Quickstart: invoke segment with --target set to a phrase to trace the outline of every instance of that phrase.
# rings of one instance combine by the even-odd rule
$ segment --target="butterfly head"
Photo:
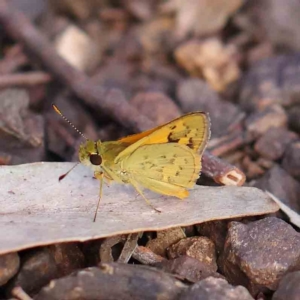
[[[86,142],[80,145],[79,154],[79,159],[81,163],[92,168],[95,171],[99,171],[100,168],[101,170],[102,159],[102,155],[98,152],[101,148],[101,141],[99,141],[95,142],[91,140],[87,140]]]

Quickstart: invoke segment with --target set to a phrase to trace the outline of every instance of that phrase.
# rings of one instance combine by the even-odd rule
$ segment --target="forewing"
[[[194,113],[187,114],[172,121],[166,124],[148,131],[119,140],[125,142],[127,141],[133,143],[129,146],[116,157],[115,162],[125,158],[142,145],[172,143],[176,143],[188,146],[193,151],[202,154],[209,138],[210,134],[210,123],[208,115],[202,112],[192,112]],[[140,138],[138,139],[139,134]]]
[[[193,187],[197,179],[198,179],[201,168],[201,164],[199,155],[186,146],[175,143],[163,144],[143,145],[122,161],[123,168],[134,181],[149,189],[162,194],[169,195],[173,195],[182,198],[186,197],[189,193],[185,189]]]

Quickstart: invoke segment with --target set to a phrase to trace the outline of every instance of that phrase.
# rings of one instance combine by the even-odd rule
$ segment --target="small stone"
[[[300,133],[300,105],[292,107],[289,111],[288,109],[288,113],[289,127],[293,130],[298,133]]]
[[[207,237],[211,240],[212,240],[216,248],[217,252],[217,253],[221,253],[223,251],[226,237],[228,228],[228,223],[230,222],[226,220],[223,220],[219,221],[213,221],[207,222],[197,225],[196,226],[197,230],[199,234]]]
[[[98,300],[115,299],[129,300],[136,299],[178,299],[178,297],[187,286],[171,275],[151,267],[146,266],[121,263],[114,263],[106,264],[99,264],[99,267],[92,267],[75,272],[73,274],[53,281],[48,285],[42,288],[40,292],[35,296],[34,300],[59,300],[66,299],[70,300],[87,299],[100,299]]]
[[[294,133],[284,128],[276,128],[272,127],[266,131],[256,142],[254,147],[257,153],[265,158],[272,160],[277,160],[283,156],[285,150],[289,144],[293,141],[297,139],[297,135]]]
[[[296,271],[288,274],[283,277],[279,284],[278,288],[273,295],[273,296],[272,300],[287,300],[285,299],[294,300],[299,300],[300,290],[300,271]]]
[[[172,245],[167,249],[168,257],[172,259],[185,255],[194,258],[203,263],[208,265],[215,271],[217,270],[216,257],[215,246],[213,242],[209,238],[205,237],[190,237],[181,240],[175,244]]]
[[[293,143],[288,146],[283,158],[282,165],[283,168],[291,175],[297,179],[300,180],[300,141]]]
[[[216,272],[215,268],[211,266],[187,255],[183,255],[177,258],[169,260],[165,260],[154,265],[157,268],[169,273],[176,274],[176,277],[182,280],[187,280],[194,283],[199,281],[210,276],[220,278],[223,276]]]
[[[217,300],[237,300],[235,299],[244,300],[254,300],[253,298],[247,290],[247,289],[241,286],[233,286],[229,284],[225,279],[209,277],[196,283],[187,289],[187,291],[183,292],[179,298],[179,300],[212,300],[210,299]]]
[[[256,112],[265,110],[268,106],[278,105],[286,107],[291,107],[299,104],[299,75],[300,77],[299,67],[300,57],[298,52],[297,54],[283,55],[278,55],[261,60],[254,64],[245,75],[241,82],[239,103],[244,110],[248,112]]]
[[[287,127],[287,117],[286,113],[281,106],[277,105],[273,105],[268,107],[262,111],[256,112],[250,115],[245,121],[245,125],[250,139],[255,139],[261,136],[267,132],[271,128]]]
[[[248,6],[251,10],[247,12],[247,16],[251,14],[251,19],[254,21],[251,30],[259,31],[259,34],[262,34],[262,39],[270,41],[274,46],[278,46],[284,49],[288,49],[291,51],[300,51],[300,36],[299,32],[300,20],[299,3],[298,1],[290,0],[285,1],[283,6],[281,0],[266,0],[262,1],[254,1]]]
[[[233,122],[238,119],[242,112],[236,105],[227,101],[222,100],[216,91],[213,90],[207,83],[200,79],[194,78],[183,80],[179,83],[177,90],[177,96],[179,103],[182,108],[183,112],[202,111],[208,112],[211,120],[211,126],[212,136],[221,136],[228,128]]]
[[[20,259],[18,253],[9,253],[0,256],[0,286],[5,285],[17,272],[19,268],[20,264]]]
[[[10,284],[10,290],[19,285],[24,291],[30,295],[34,295],[44,286],[50,282],[50,280],[64,276],[84,266],[84,258],[76,243],[69,243],[67,244],[59,244],[33,251],[29,253],[23,258],[21,267],[19,272]]]
[[[159,231],[157,233],[157,237],[154,239],[149,241],[146,245],[146,247],[147,247],[155,253],[163,257],[166,257],[167,252],[166,252],[168,247],[186,237],[184,231],[179,227],[176,228]]]
[[[280,219],[273,217],[269,217],[264,219],[246,224],[231,221],[226,240],[224,251],[221,256],[219,265],[223,273],[229,281],[235,284],[241,284],[247,287],[253,295],[269,290],[276,290],[279,282],[284,275],[292,270],[300,269],[300,234],[293,229],[294,228]]]
[[[78,27],[74,25],[70,25],[55,39],[55,46],[58,53],[69,63],[74,67],[82,71],[89,71],[100,62],[100,52],[97,46],[93,40],[82,30]]]
[[[300,191],[300,183],[287,173],[286,171],[276,164],[272,168],[265,173],[262,177],[254,182],[254,186],[260,188],[260,189],[269,191],[282,201],[285,204],[294,210],[300,213],[300,203],[299,199]]]

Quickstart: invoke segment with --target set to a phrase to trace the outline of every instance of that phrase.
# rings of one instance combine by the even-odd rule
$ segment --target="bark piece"
[[[282,167],[291,175],[297,179],[300,180],[300,141],[293,143],[288,146],[283,158],[282,163]]]
[[[210,276],[218,278],[223,277],[218,273],[216,271],[212,266],[198,260],[192,257],[185,255],[183,255],[177,258],[169,260],[165,260],[154,265],[155,267],[163,270],[163,271],[171,273],[176,275],[176,277],[182,280],[187,280],[194,283],[206,278]]]
[[[64,241],[84,241],[101,238],[144,231],[157,231],[180,226],[186,226],[212,220],[226,219],[244,216],[259,215],[277,211],[279,206],[259,189],[246,187],[212,187],[196,186],[185,201],[181,201],[175,198],[161,195],[145,190],[144,195],[163,213],[157,213],[147,206],[144,200],[136,196],[136,191],[131,187],[115,183],[108,187],[103,185],[103,195],[96,222],[92,222],[99,193],[99,182],[93,178],[93,173],[90,169],[80,165],[59,183],[58,178],[72,167],[75,163],[38,163],[16,166],[1,166],[0,171],[0,203],[1,210],[0,219],[0,241],[0,253],[6,253],[37,246],[46,245]]]
[[[18,272],[20,264],[20,259],[18,253],[9,253],[0,256],[0,286],[4,285]]]
[[[300,183],[292,177],[283,169],[280,166],[276,165],[264,174],[266,175],[255,181],[253,185],[263,190],[266,190],[270,192],[280,199],[280,200],[295,211],[300,212],[300,204],[299,200],[300,190]]]
[[[154,239],[149,241],[146,245],[147,247],[155,253],[161,256],[165,257],[167,252],[167,248],[173,244],[186,237],[185,234],[181,228],[182,227],[178,227],[176,228],[170,229],[157,232],[157,238]]]
[[[120,243],[124,244],[126,237],[125,235],[117,235],[119,236],[115,236],[105,239],[105,241],[101,244],[99,254],[101,263],[109,263],[114,262],[115,259],[114,259],[112,251],[112,247],[113,247]]]
[[[280,282],[278,288],[273,295],[272,300],[284,300],[288,299],[291,300],[295,300],[299,299],[300,291],[300,284],[299,286],[300,278],[300,271],[295,271],[297,272],[292,272],[285,275]]]
[[[253,300],[252,296],[249,293],[245,287],[239,286],[235,287],[229,284],[225,279],[209,277],[205,279],[198,282],[193,285],[179,297],[179,300],[208,300],[212,299],[217,300],[233,300],[237,299],[242,300]]]
[[[166,260],[165,258],[161,256],[154,253],[153,251],[146,247],[142,246],[137,246],[139,247],[136,247],[132,255],[132,257],[141,263],[147,265],[153,265],[157,263],[159,263]]]
[[[190,112],[198,110],[208,112],[211,120],[211,129],[213,137],[223,135],[228,129],[231,125],[241,120],[242,113],[237,106],[227,101],[222,100],[216,92],[205,82],[199,79],[195,78],[188,79],[182,80],[179,84],[177,88],[177,97],[181,107],[184,112]]]
[[[230,282],[247,286],[253,295],[268,290],[276,290],[279,282],[284,275],[292,270],[300,269],[300,234],[293,229],[290,225],[279,219],[273,217],[269,217],[264,219],[247,224],[248,225],[236,222],[231,222],[226,240],[224,251],[220,259],[220,267],[223,273]]]
[[[206,237],[192,237],[186,238],[181,240],[175,244],[170,246],[167,251],[169,258],[173,259],[181,256],[182,255],[186,255],[190,257],[194,258],[203,263],[209,265],[215,272],[217,269],[216,258],[215,247],[214,243]]]
[[[113,300],[122,299],[147,299],[152,300],[161,298],[168,299],[176,299],[181,292],[185,289],[185,285],[170,275],[163,272],[147,266],[112,263],[110,264],[101,264],[98,269],[95,267],[82,270],[70,276],[53,281],[46,287],[45,286],[34,299],[37,300],[59,300],[63,299],[67,300],[84,299],[88,300],[97,299],[109,299]]]
[[[268,159],[273,160],[277,160],[282,157],[284,152],[289,144],[297,139],[297,135],[294,133],[283,128],[276,128],[272,127],[264,133],[264,135],[259,138],[255,144],[254,148],[255,148],[256,152],[262,156]]]
[[[240,75],[240,71],[237,62],[234,57],[235,53],[235,48],[229,45],[224,45],[218,38],[210,38],[201,42],[195,41],[190,41],[180,46],[176,49],[174,54],[177,62],[180,65],[192,76],[203,77],[208,81],[212,88],[219,92],[224,91],[228,85],[232,83],[238,79]]]
[[[138,239],[142,233],[132,233],[127,236],[125,235],[113,236],[115,237],[108,238],[101,244],[99,254],[101,263],[108,263],[116,261],[124,263],[127,263],[131,257],[134,251],[137,246],[137,243]],[[119,246],[120,243],[121,249],[117,249],[119,250],[118,257],[114,257],[117,255],[114,255],[113,247],[117,245]]]

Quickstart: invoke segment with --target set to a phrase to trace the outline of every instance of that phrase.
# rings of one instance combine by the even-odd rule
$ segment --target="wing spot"
[[[146,160],[149,158],[149,157],[150,156],[146,155],[143,157],[145,161]]]
[[[175,174],[175,176],[179,176],[180,174],[180,172],[178,170]]]
[[[183,168],[180,166],[179,167],[179,168],[182,172]]]
[[[178,126],[174,125],[169,128],[172,130],[173,130],[177,128],[177,127]]]
[[[168,142],[173,143],[177,143],[181,140],[179,139],[175,139],[171,137],[172,133],[173,132],[170,132],[167,138],[168,140]]]
[[[185,164],[188,164],[188,159],[185,158],[184,161]]]
[[[162,155],[161,158],[166,159],[167,158],[166,155]]]
[[[170,163],[173,164],[175,162],[175,158],[171,158],[173,159],[170,159]]]
[[[193,138],[189,138],[188,144],[187,145],[190,149],[194,149],[194,145]]]

